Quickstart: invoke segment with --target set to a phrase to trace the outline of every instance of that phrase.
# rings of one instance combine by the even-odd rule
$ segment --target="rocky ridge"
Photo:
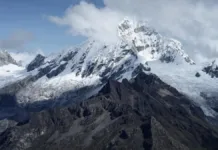
[[[175,150],[196,149],[200,150],[206,149],[214,150],[218,148],[217,139],[218,141],[218,133],[217,129],[213,127],[206,121],[206,117],[200,108],[196,106],[188,99],[184,95],[180,94],[177,90],[161,81],[156,75],[140,73],[137,76],[129,81],[125,79],[121,82],[110,80],[107,83],[97,95],[92,97],[87,100],[69,107],[55,108],[30,114],[29,122],[21,123],[4,131],[0,136],[0,149],[5,150],[46,149],[60,150],[63,149],[133,149],[144,149],[148,150],[152,149]]]

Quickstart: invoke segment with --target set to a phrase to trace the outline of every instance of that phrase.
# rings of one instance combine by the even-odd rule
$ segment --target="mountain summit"
[[[135,54],[139,53],[138,54],[144,58],[142,59],[148,60],[146,61],[160,60],[163,62],[172,62],[177,61],[182,57],[185,61],[186,62],[192,65],[196,63],[191,59],[189,57],[185,52],[182,47],[182,44],[178,41],[174,39],[164,37],[161,35],[154,29],[148,25],[148,23],[142,21],[136,22],[133,21],[129,19],[125,19],[119,24],[118,31],[118,35],[127,43],[131,46]]]

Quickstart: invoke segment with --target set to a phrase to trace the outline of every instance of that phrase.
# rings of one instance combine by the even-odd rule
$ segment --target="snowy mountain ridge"
[[[189,57],[185,52],[182,47],[182,44],[178,41],[174,39],[168,38],[161,35],[154,29],[148,25],[148,23],[142,21],[136,22],[133,21],[127,18],[126,18],[119,24],[118,31],[118,35],[133,48],[134,52],[135,53],[144,56],[144,59],[147,59],[147,61],[160,60],[166,62],[172,62],[176,60],[177,59],[182,59],[178,57],[180,57],[184,58],[184,60],[188,63],[192,65],[196,63],[191,59]]]
[[[163,63],[194,64],[194,63],[185,53],[180,42],[164,37],[159,34],[152,28],[142,22],[135,22],[125,19],[118,25],[118,35],[120,36],[120,40],[115,45],[98,42],[92,39],[88,40],[79,46],[70,48],[57,54],[46,57],[39,55],[27,66],[27,71],[33,74],[35,81],[23,89],[21,89],[17,95],[19,103],[28,103],[33,101],[31,100],[37,101],[49,99],[56,97],[62,93],[71,89],[78,88],[88,84],[88,85],[104,83],[106,81],[110,78],[117,80],[121,80],[125,78],[130,79],[136,75],[140,71],[150,71],[150,69],[146,62],[159,61]],[[62,90],[53,90],[60,88]]]
[[[161,36],[159,33],[145,23],[141,22],[136,22],[124,19],[117,28],[120,39],[116,44],[110,44],[98,42],[92,39],[90,39],[76,47],[72,47],[61,52],[47,57],[39,54],[27,67],[27,72],[20,71],[23,78],[31,75],[32,80],[17,92],[16,95],[18,103],[23,104],[27,104],[42,101],[46,101],[55,99],[68,91],[76,91],[84,87],[95,86],[104,84],[109,79],[119,80],[120,81],[125,78],[130,79],[134,77],[141,71],[148,73],[150,72],[156,74],[165,82],[176,88],[181,92],[191,97],[198,104],[204,108],[208,115],[213,116],[215,113],[208,108],[204,100],[199,94],[203,91],[214,91],[218,90],[217,87],[218,81],[211,78],[207,74],[203,74],[201,71],[203,67],[199,65],[194,65],[194,61],[186,54],[182,47],[182,44],[176,40]],[[196,72],[200,72],[201,76],[199,79],[195,77]]]

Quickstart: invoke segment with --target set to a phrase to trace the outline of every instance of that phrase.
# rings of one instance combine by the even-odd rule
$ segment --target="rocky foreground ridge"
[[[213,127],[206,121],[207,119],[201,109],[195,105],[188,99],[184,95],[180,94],[177,90],[161,81],[156,75],[151,74],[139,73],[137,76],[129,81],[124,79],[121,83],[110,79],[108,82],[97,95],[92,97],[85,101],[68,107],[57,108],[53,108],[39,112],[31,113],[27,121],[18,123],[17,125],[7,129],[0,135],[0,150],[22,150],[26,149],[30,150],[49,149],[53,150],[90,149],[114,149],[133,149],[142,150],[157,149],[168,150],[209,149],[213,150],[218,149],[218,133],[217,128]]]

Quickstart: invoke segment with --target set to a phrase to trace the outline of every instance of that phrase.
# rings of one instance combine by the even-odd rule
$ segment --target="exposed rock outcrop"
[[[218,78],[218,68],[217,61],[215,60],[208,66],[203,68],[203,71],[208,74],[213,78],[216,77],[214,78]]]
[[[44,63],[45,57],[40,54],[39,53],[31,63],[30,61],[30,63],[27,67],[27,71],[31,71],[39,67]]]
[[[120,83],[111,79],[102,89],[99,94],[87,100],[69,107],[61,108],[55,108],[31,114],[29,122],[24,124],[20,124],[7,130],[0,135],[0,150],[22,150],[27,149],[32,150],[45,149],[60,150],[81,149],[85,150],[94,149],[144,149],[148,150],[155,149],[169,150],[208,149],[214,150],[218,149],[218,131],[206,122],[204,114],[200,108],[196,106],[188,99],[184,95],[180,94],[177,90],[161,81],[157,76],[150,74],[138,73],[140,74],[130,81],[124,80]]]

